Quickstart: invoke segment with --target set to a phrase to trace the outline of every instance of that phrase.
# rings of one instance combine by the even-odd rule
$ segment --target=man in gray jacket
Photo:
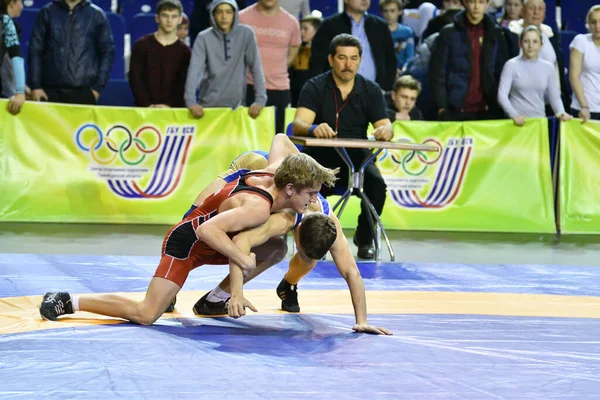
[[[227,107],[236,108],[243,105],[246,97],[246,70],[249,69],[254,79],[255,101],[249,108],[249,114],[252,118],[256,118],[266,103],[267,99],[264,74],[254,32],[250,27],[239,23],[238,7],[234,0],[215,0],[211,5],[210,11],[212,27],[200,32],[194,43],[190,65],[188,71],[185,89],[185,103],[195,118],[201,118],[204,114],[204,107]],[[196,99],[196,91],[199,85],[199,97]]]

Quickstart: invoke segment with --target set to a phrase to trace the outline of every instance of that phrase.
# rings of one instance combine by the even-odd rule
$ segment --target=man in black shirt
[[[377,140],[390,141],[393,135],[392,125],[387,116],[385,103],[381,89],[377,84],[357,74],[363,49],[357,38],[348,34],[340,34],[333,38],[330,45],[328,60],[332,69],[309,80],[300,93],[296,114],[292,126],[294,135],[327,138],[333,137],[367,139],[368,124],[372,123],[375,129],[373,134]],[[341,171],[335,188],[321,190],[324,196],[340,193],[337,189],[347,186],[349,170],[337,152],[331,148],[305,148],[305,152],[315,158],[321,165],[333,168],[340,167]],[[372,163],[365,168],[364,191],[380,216],[385,202],[387,188],[384,180],[376,165]],[[373,247],[374,227],[369,221],[368,210],[366,204],[361,204],[362,211],[359,217],[354,242],[358,247],[358,257],[372,260],[376,256]],[[348,153],[354,164],[359,165],[371,151],[367,149],[349,149]]]

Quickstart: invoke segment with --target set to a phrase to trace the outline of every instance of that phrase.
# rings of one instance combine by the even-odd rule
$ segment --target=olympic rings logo
[[[399,155],[400,151],[390,151],[389,154],[384,154],[378,161],[383,161],[389,155],[391,160],[393,163],[393,168],[382,171],[387,174],[395,174],[401,167],[405,174],[412,176],[421,176],[427,171],[428,167],[438,162],[442,155],[443,151],[443,147],[440,142],[434,139],[428,139],[423,142],[423,144],[434,144],[439,150],[435,153],[436,157],[430,160],[425,152],[419,151],[411,151],[402,156]],[[421,164],[419,168],[415,170],[414,164],[418,162]]]
[[[86,124],[79,128],[76,134],[76,142],[79,148],[84,151],[89,152],[93,160],[99,164],[106,165],[112,163],[118,155],[122,162],[127,165],[132,166],[138,165],[144,161],[147,155],[155,152],[159,149],[162,143],[162,136],[158,130],[151,126],[142,126],[134,135],[125,125],[114,125],[104,135],[98,126],[94,124]],[[90,129],[98,136],[87,146],[82,143],[82,134]],[[147,131],[156,137],[154,147],[148,148],[149,146],[140,136]],[[126,153],[133,145],[142,155],[135,160],[128,159]],[[105,143],[107,148],[112,153],[107,159],[101,159],[97,153]],[[118,144],[111,136],[111,134],[117,134],[117,132],[124,132],[127,136]]]

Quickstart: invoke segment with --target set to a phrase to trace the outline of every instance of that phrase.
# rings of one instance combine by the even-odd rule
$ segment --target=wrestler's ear
[[[288,183],[285,187],[285,192],[288,197],[290,197],[294,195],[296,191],[294,186],[292,183]]]

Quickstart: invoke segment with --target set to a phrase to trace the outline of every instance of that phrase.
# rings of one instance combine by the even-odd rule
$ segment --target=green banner
[[[457,123],[444,123],[416,121],[394,123],[395,140],[434,145],[438,147],[439,152],[383,151],[378,158],[378,165],[388,186],[387,198],[382,218],[386,229],[556,233],[550,164],[547,119],[527,119],[525,126],[518,127],[510,120]],[[356,227],[360,201],[354,196],[349,202],[341,218],[343,228],[352,229]],[[286,112],[286,121],[291,122],[294,116],[293,108]],[[333,206],[339,197],[332,197],[328,199]]]
[[[600,123],[592,120],[582,125],[581,120],[571,120],[561,124],[560,134],[559,191],[560,228],[562,233],[593,234],[600,234],[600,172]]]
[[[6,112],[6,101],[0,101],[0,221],[77,222],[171,224],[180,219],[200,191],[228,166],[233,159],[242,152],[255,149],[268,150],[274,133],[274,109],[270,107],[262,110],[259,118],[251,120],[246,109],[206,109],[203,119],[192,119],[187,109],[159,109],[92,107],[28,102],[19,115],[15,117]]]

